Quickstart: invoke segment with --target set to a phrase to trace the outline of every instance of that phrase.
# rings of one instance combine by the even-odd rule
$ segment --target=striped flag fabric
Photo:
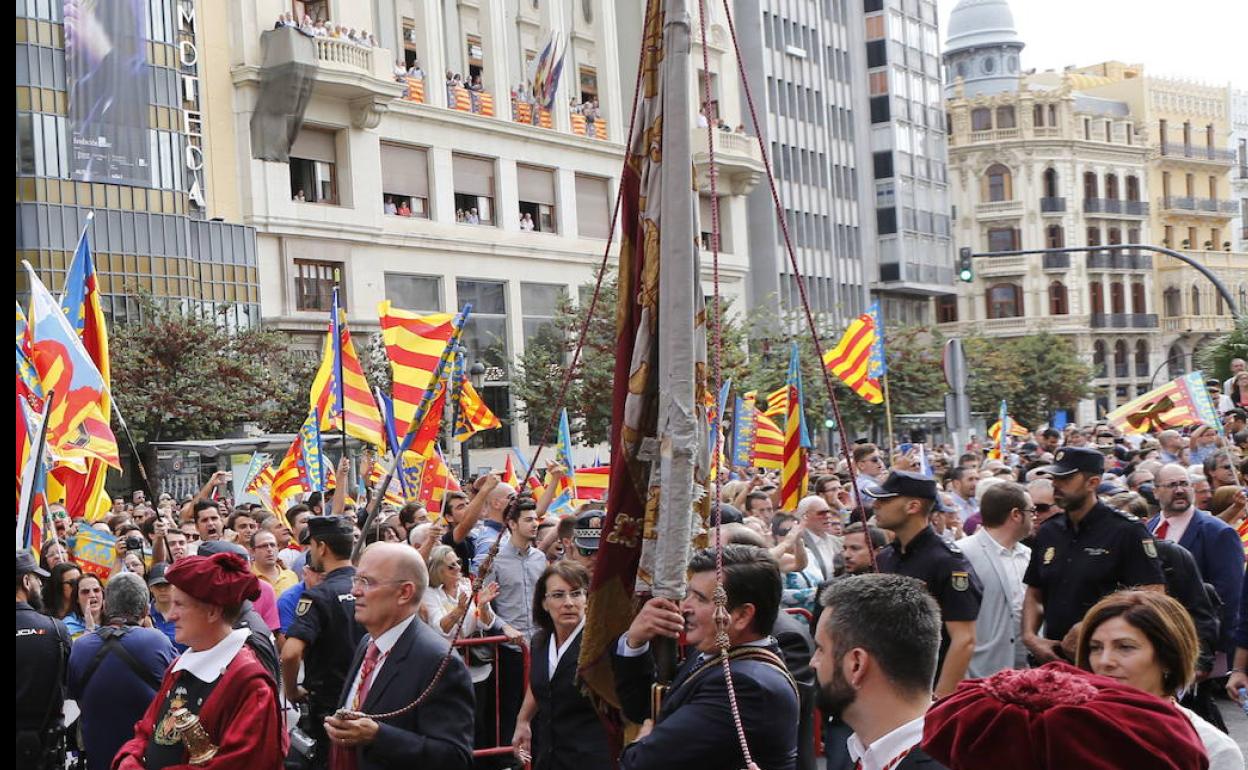
[[[506,457],[503,472],[501,476],[501,482],[508,485],[515,489],[519,485],[519,480],[515,472],[512,458],[510,452]]]
[[[385,490],[383,500],[391,505],[401,506],[405,503],[405,499],[399,478],[397,474],[391,481],[389,487]],[[378,485],[385,476],[386,468],[374,458],[370,464],[367,475],[367,484],[370,489]]]
[[[1004,399],[1000,401],[998,419],[995,425],[997,429],[995,438],[993,437],[994,445],[987,455],[989,459],[1005,460],[1008,455],[1008,436],[1012,435],[1011,422],[1008,412],[1007,403]]]
[[[460,489],[459,484],[452,474],[440,450],[435,450],[432,455],[423,461],[419,499],[431,513],[442,513],[445,493],[449,490],[456,491]]]
[[[881,338],[877,332],[876,321],[871,313],[866,313],[851,322],[837,345],[823,354],[823,365],[856,394],[871,404],[883,404],[883,393],[879,379],[883,372],[882,346],[876,345]]]
[[[433,384],[434,371],[454,331],[454,315],[445,313],[422,315],[394,308],[390,300],[379,303],[378,311],[382,329],[383,339],[392,369],[392,395],[394,403],[394,417],[397,435],[401,437],[406,435],[409,425],[424,394]]]
[[[1008,436],[1024,438],[1028,437],[1030,433],[1029,429],[1019,423],[1011,416],[1007,415],[1005,421],[1008,426],[1007,431]],[[998,419],[988,429],[988,435],[991,440],[997,441],[1001,430],[1002,420]]]
[[[788,410],[788,389],[786,385],[767,395],[766,408],[763,413],[768,417],[774,418],[786,415]]]
[[[781,473],[781,510],[795,511],[798,503],[806,494],[808,483],[806,452],[810,445],[804,422],[799,353],[798,345],[792,342],[789,368],[786,382],[788,406],[785,423],[783,457]]]
[[[502,424],[498,417],[492,412],[475,389],[466,375],[461,373],[459,378],[457,415],[454,438],[461,443],[480,431],[502,428]]]
[[[597,466],[599,467],[582,468],[577,471],[577,501],[598,501],[606,498],[609,484],[610,472],[609,466]]]
[[[1107,414],[1106,419],[1110,425],[1125,434],[1141,434],[1205,423],[1217,425],[1217,417],[1205,389],[1203,373],[1196,371],[1171,381],[1132,400]]]
[[[783,468],[785,435],[776,423],[761,412],[755,409],[755,420],[756,426],[752,451],[752,466],[779,470]]]
[[[310,405],[319,415],[321,429],[337,428],[366,443],[381,448],[386,447],[382,420],[351,338],[344,311],[340,308],[337,289],[334,290],[329,325],[320,366],[314,379],[310,394]],[[341,371],[343,382],[337,382]]]
[[[323,490],[328,480],[327,465],[323,460],[320,448],[319,423],[316,409],[312,408],[276,471],[270,488],[274,512],[284,519],[284,513],[290,500],[299,493]]]

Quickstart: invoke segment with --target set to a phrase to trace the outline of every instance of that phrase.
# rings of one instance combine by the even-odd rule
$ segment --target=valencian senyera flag
[[[1218,427],[1219,423],[1217,415],[1205,385],[1203,373],[1197,371],[1171,381],[1130,401],[1105,416],[1111,426],[1126,434],[1156,433],[1162,430],[1202,424]]]
[[[791,346],[790,363],[786,382],[788,407],[785,421],[783,455],[781,474],[781,510],[795,511],[800,500],[806,495],[808,484],[807,452],[811,445],[804,418],[802,383],[798,345],[795,341]]]
[[[685,94],[692,76],[688,19],[667,19],[660,0],[647,0],[643,26],[640,89],[637,97],[636,128],[626,149],[620,184],[622,241],[619,249],[614,379],[612,394],[610,490],[582,639],[579,671],[599,706],[618,703],[608,652],[631,623],[638,592],[679,600],[686,594],[688,561],[695,536],[710,520],[710,497],[694,493],[706,489],[710,470],[702,465],[705,456],[707,367],[705,298],[699,284],[701,272],[696,244],[698,203],[694,186],[691,144],[693,112],[686,103],[670,104],[665,94]],[[659,445],[677,447],[675,452],[657,451]]]
[[[882,347],[882,336],[878,333],[876,315],[869,311],[851,322],[837,345],[823,354],[823,365],[855,393],[871,404],[882,404],[884,399],[880,379],[884,370]]]
[[[310,404],[319,414],[321,429],[339,428],[347,434],[375,447],[386,447],[382,420],[351,338],[344,311],[340,307],[338,289],[335,287],[321,364],[314,379],[310,394]]]

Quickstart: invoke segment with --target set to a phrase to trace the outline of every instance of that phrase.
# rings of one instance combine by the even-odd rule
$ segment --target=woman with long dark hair
[[[50,577],[47,579],[43,595],[45,613],[52,617],[63,620],[73,611],[74,607],[78,581],[82,574],[79,566],[71,562],[64,562],[54,566],[50,571]]]

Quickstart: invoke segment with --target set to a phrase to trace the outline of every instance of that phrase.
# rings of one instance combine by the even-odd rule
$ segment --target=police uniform
[[[949,622],[976,621],[983,595],[982,585],[972,566],[958,547],[942,539],[931,526],[926,526],[904,548],[897,539],[879,551],[876,558],[879,572],[897,574],[915,578],[923,582],[940,607],[942,621]],[[944,510],[939,501],[935,480],[912,473],[893,471],[881,486],[866,493],[874,498],[909,497],[933,500],[938,511]],[[950,641],[942,623],[942,638],[938,666],[943,664]]]
[[[1037,532],[1024,583],[1041,591],[1044,610],[1044,637],[1060,641],[1072,627],[1081,621],[1086,611],[1105,596],[1117,590],[1136,586],[1165,584],[1155,543],[1144,525],[1131,516],[1098,501],[1077,525],[1063,512],[1046,521]],[[1076,447],[1059,449],[1054,464],[1043,469],[1052,476],[1064,477],[1079,473],[1097,477],[1104,471],[1104,457],[1098,451]]]
[[[34,770],[64,766],[64,748],[60,733],[67,665],[71,647],[71,638],[63,622],[38,612],[28,602],[16,602],[16,673],[16,720],[17,766]],[[33,556],[25,551],[16,551],[16,575],[18,579],[30,573],[46,578],[49,573],[39,567]]]
[[[318,742],[318,753],[322,766],[328,755],[328,740],[324,732],[324,718],[333,714],[350,668],[354,651],[364,632],[354,621],[354,598],[351,593],[355,567],[345,566],[326,573],[321,583],[314,588],[307,590],[296,605],[295,616],[287,632],[287,637],[299,639],[306,644],[303,660],[304,672],[303,686],[308,692],[308,716],[300,722],[302,729]],[[320,516],[308,518],[309,539],[315,540],[328,535],[353,533],[353,526],[343,517]]]

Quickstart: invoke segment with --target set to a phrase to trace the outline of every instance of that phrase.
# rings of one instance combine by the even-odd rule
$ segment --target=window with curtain
[[[1008,201],[1013,199],[1011,174],[1008,168],[1001,164],[994,164],[986,170],[985,175],[987,183],[986,188],[986,200],[990,202]]]
[[[1067,287],[1060,281],[1052,281],[1049,286],[1049,309],[1050,315],[1067,315],[1069,312]]]
[[[988,318],[993,319],[1016,318],[1023,316],[1023,299],[1021,286],[1011,283],[998,283],[989,287],[987,294]]]

